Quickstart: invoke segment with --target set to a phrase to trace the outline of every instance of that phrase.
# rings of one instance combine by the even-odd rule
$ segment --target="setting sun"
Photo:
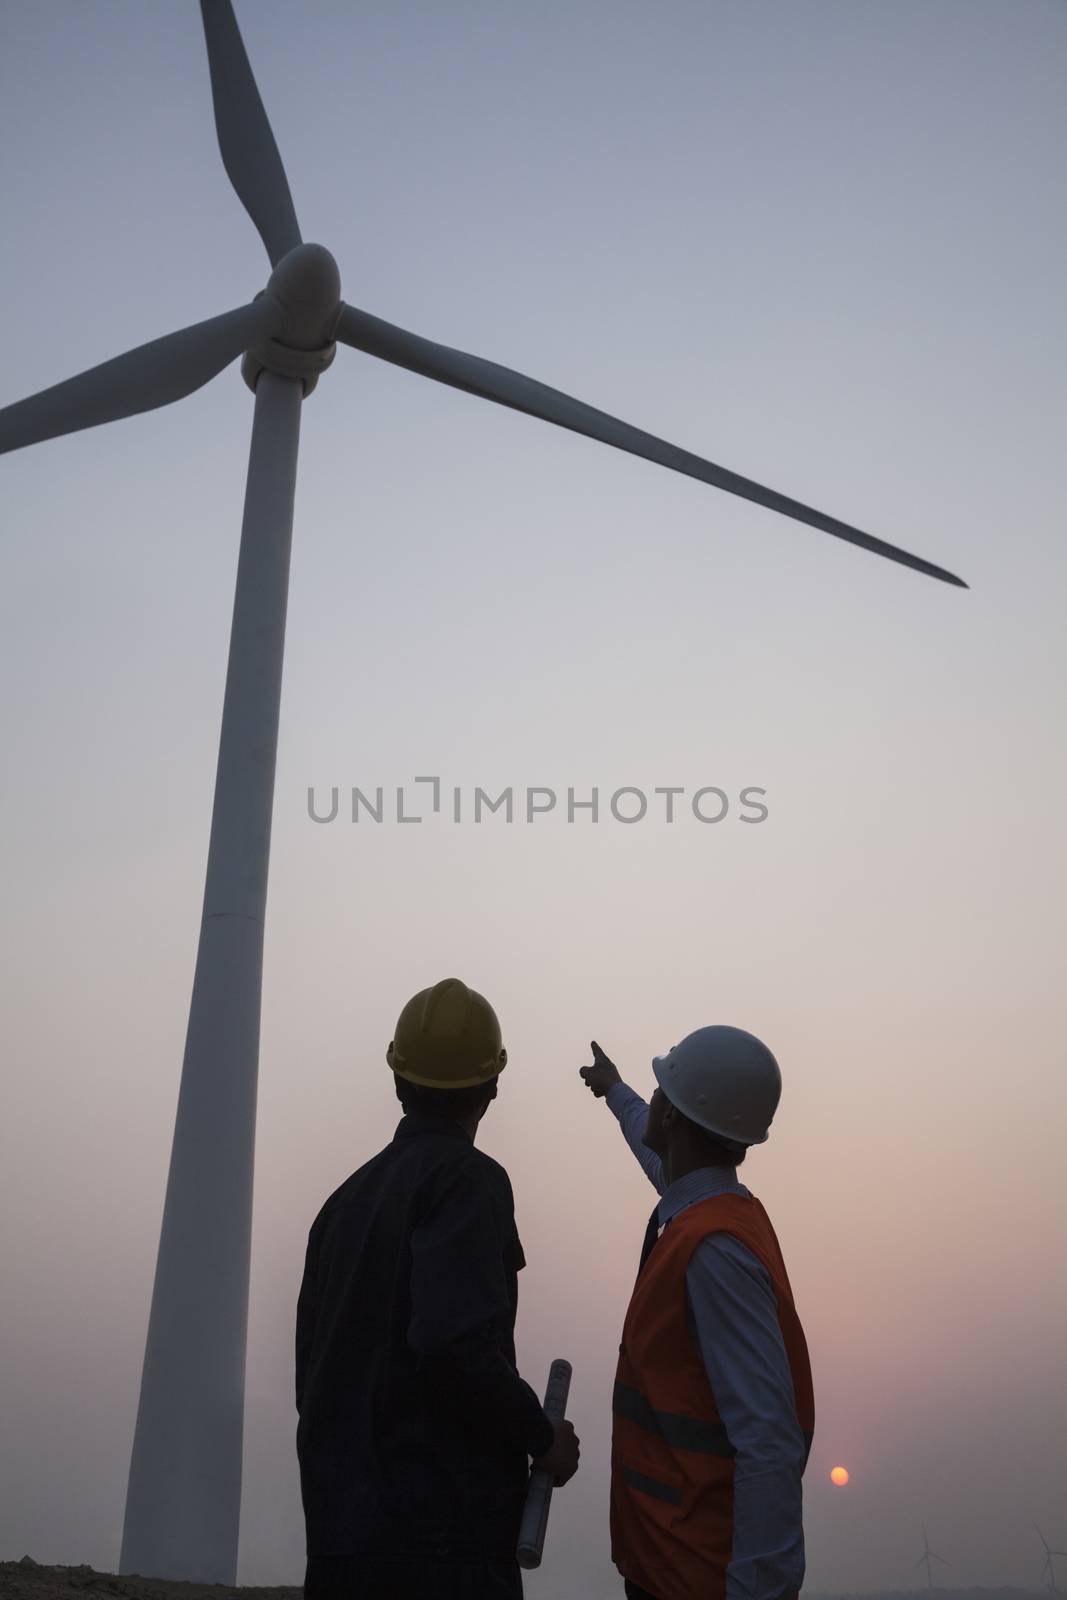
[[[849,1481],[849,1473],[847,1469],[841,1466],[835,1466],[830,1473],[831,1481],[838,1486],[845,1486]]]

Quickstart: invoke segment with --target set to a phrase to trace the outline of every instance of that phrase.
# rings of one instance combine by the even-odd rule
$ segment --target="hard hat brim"
[[[505,1063],[498,1065],[495,1061],[488,1064],[491,1069],[460,1079],[450,1079],[435,1078],[391,1066],[394,1075],[418,1086],[444,1090],[462,1089],[488,1084],[504,1070]]]

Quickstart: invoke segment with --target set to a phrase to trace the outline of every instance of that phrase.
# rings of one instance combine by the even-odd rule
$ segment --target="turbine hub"
[[[253,393],[260,373],[266,369],[283,376],[303,378],[305,399],[315,387],[319,374],[331,365],[337,348],[331,337],[340,309],[340,274],[335,259],[324,246],[304,242],[287,253],[276,265],[264,292],[284,309],[287,320],[282,339],[270,339],[249,350],[242,361],[242,375]]]

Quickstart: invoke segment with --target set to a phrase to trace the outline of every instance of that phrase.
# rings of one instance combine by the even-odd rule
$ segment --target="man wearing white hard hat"
[[[764,1143],[782,1091],[776,1059],[761,1041],[737,1027],[699,1028],[651,1064],[658,1085],[649,1104],[623,1082],[615,1066],[593,1041],[593,1063],[579,1071],[594,1096],[605,1098],[635,1156],[661,1197],[647,1227],[640,1266],[623,1327],[613,1398],[611,1517],[612,1558],[624,1580],[627,1600],[793,1600],[804,1579],[801,1480],[814,1431],[814,1403],[807,1347],[776,1235],[762,1204],[736,1177],[750,1145]]]

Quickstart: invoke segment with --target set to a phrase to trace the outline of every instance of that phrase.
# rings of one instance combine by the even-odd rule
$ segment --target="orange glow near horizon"
[[[841,1466],[835,1466],[830,1473],[831,1481],[837,1486],[845,1486],[849,1481],[849,1473],[847,1469]]]

